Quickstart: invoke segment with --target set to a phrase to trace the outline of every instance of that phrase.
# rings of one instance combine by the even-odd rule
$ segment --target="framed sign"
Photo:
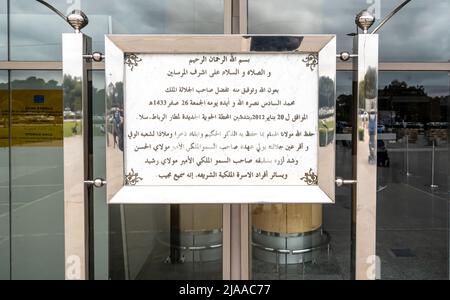
[[[107,121],[106,125],[107,143],[107,190],[109,203],[333,203],[335,182],[335,103],[336,41],[333,35],[244,36],[236,35],[199,36],[177,35],[110,35],[106,37]]]

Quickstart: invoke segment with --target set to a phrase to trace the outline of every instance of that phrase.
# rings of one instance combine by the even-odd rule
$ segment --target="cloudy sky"
[[[398,4],[400,0],[289,0],[275,1],[271,0],[249,0],[249,32],[254,33],[322,33],[337,34],[338,48],[342,50],[352,48],[352,39],[345,34],[355,32],[355,25],[354,21],[356,13],[369,6],[368,2],[377,1],[375,8],[379,8],[381,12],[376,14],[383,17]],[[450,0],[413,0],[405,7],[380,30],[380,53],[382,60],[425,61],[431,60],[444,61],[450,60]]]
[[[64,13],[80,5],[82,9],[89,17],[90,23],[83,32],[92,36],[96,50],[103,50],[104,34],[110,33],[223,33],[223,0],[126,0],[97,0],[81,1],[75,0],[74,4],[66,4],[72,0],[47,0],[53,5]],[[11,4],[11,20],[10,24],[11,40],[11,59],[16,60],[61,60],[61,33],[72,31],[70,27],[61,19],[42,5],[33,0],[13,0]],[[1,27],[0,34],[4,31],[3,36],[0,36],[0,48],[5,48],[6,40],[4,26]],[[4,13],[0,18],[0,24],[7,18]],[[1,8],[2,0],[0,0],[0,14],[6,10]]]
[[[47,1],[65,13],[80,6],[89,16],[90,24],[84,31],[93,37],[95,50],[103,51],[103,35],[109,33],[223,33],[223,0],[53,0]],[[352,38],[345,35],[355,31],[354,17],[357,12],[370,6],[376,9],[379,16],[384,16],[398,4],[400,0],[249,0],[249,33],[269,34],[304,33],[337,33],[338,50],[351,50]],[[413,0],[380,31],[380,55],[382,61],[450,61],[450,0]],[[11,59],[16,60],[61,60],[61,32],[72,32],[69,27],[58,17],[34,0],[13,0],[11,4]],[[445,77],[431,74],[406,78],[412,82],[423,82],[442,91],[449,84]],[[0,59],[6,59],[6,0],[0,0]],[[407,75],[396,73],[399,78]]]
[[[96,48],[102,48],[104,34],[109,32],[118,33],[221,33],[223,29],[223,0],[59,0],[47,0],[65,13],[79,6],[90,16],[90,24],[84,31],[93,37]],[[371,6],[380,11],[376,15],[384,16],[401,1],[399,0],[249,0],[249,33],[337,33],[339,50],[350,50],[353,40],[345,34],[355,31],[354,15],[362,9]],[[450,0],[413,0],[380,31],[380,53],[382,61],[450,61]],[[72,31],[63,21],[34,0],[13,0],[11,4],[11,55],[13,59],[28,59],[59,60],[61,55],[60,51],[61,33]],[[6,31],[5,0],[0,0],[0,55],[4,52],[6,42],[5,35]]]

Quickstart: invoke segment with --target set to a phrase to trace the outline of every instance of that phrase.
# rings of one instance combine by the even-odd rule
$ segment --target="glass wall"
[[[11,71],[11,170],[11,275],[12,279],[64,279],[64,216],[63,193],[63,154],[62,141],[63,135],[71,134],[70,128],[63,124],[63,118],[61,72],[45,71]]]
[[[430,72],[380,72],[379,111],[377,230],[377,254],[381,257],[381,279],[448,279],[449,235],[448,229],[449,161],[448,131],[449,111],[449,77],[447,72]],[[64,278],[64,230],[62,137],[71,134],[71,123],[63,121],[61,75],[60,71],[10,71],[0,70],[0,278],[31,279]],[[96,189],[94,206],[95,252],[95,279],[111,278],[150,279],[221,279],[222,206],[134,205],[107,207],[104,189]],[[252,236],[254,245],[266,238],[262,233],[268,224],[272,228],[266,232],[290,236],[317,237],[318,250],[296,258],[297,264],[288,263],[288,256],[275,256],[253,248],[252,275],[253,279],[351,279],[351,192],[349,187],[338,188],[335,205],[252,206]],[[64,1],[48,0],[64,14],[80,8],[89,16],[90,24],[82,31],[93,37],[93,50],[103,51],[104,33],[223,34],[223,0],[70,0]],[[352,38],[346,35],[355,31],[354,16],[359,11],[367,7],[374,12],[378,21],[396,5],[398,1],[358,0],[282,0],[248,0],[248,30],[249,34],[328,33],[337,34],[338,51],[352,49]],[[450,60],[450,9],[450,0],[414,0],[380,30],[380,61],[445,62]],[[41,4],[28,0],[0,0],[0,61],[9,59],[24,61],[61,61],[61,33],[73,31],[64,21]],[[337,132],[336,164],[337,177],[351,178],[351,128],[352,72],[337,72]],[[114,144],[112,119],[104,127],[104,71],[94,71],[93,76],[93,100],[94,176],[105,178],[105,137],[109,146]],[[288,231],[288,223],[303,224],[304,228]],[[281,222],[274,230],[275,218]],[[8,2],[10,7],[9,25],[8,20]],[[7,91],[11,82],[12,92]]]
[[[82,31],[93,37],[93,49],[97,51],[104,51],[104,34],[113,33],[144,33],[148,34],[157,33],[165,33],[169,34],[176,33],[223,33],[223,0],[168,0],[164,1],[156,0],[98,0],[93,1],[79,0],[73,1],[47,1],[65,14],[69,13],[74,9],[81,9],[88,15],[90,24]],[[10,2],[11,8],[11,18],[10,22],[11,38],[10,42],[11,52],[11,60],[42,61],[61,61],[61,33],[74,31],[61,18],[38,2],[26,0],[15,0]]]
[[[223,33],[223,0],[168,0],[164,1],[156,0],[130,0],[125,3],[120,0],[99,0],[95,1],[81,1],[81,9],[89,15],[91,23],[84,31],[93,38],[93,48],[99,51],[103,51],[104,43],[104,34],[110,33],[125,34],[206,34]]]
[[[61,51],[61,34],[64,32],[72,32],[70,26],[61,18],[37,1],[19,0],[9,1],[10,5],[10,60],[35,61],[60,61],[62,56]],[[48,1],[52,4],[65,13],[67,10],[56,3],[58,2],[65,4],[65,1]]]
[[[8,49],[7,45],[8,43],[7,28],[8,30],[7,5],[7,0],[0,0],[0,61],[5,60],[7,60]]]
[[[222,279],[222,205],[126,205],[124,206],[112,206],[111,210],[110,225],[110,275],[112,279],[179,279],[183,280],[192,279]]]
[[[105,195],[100,191],[96,191],[95,218],[96,241],[95,246],[95,277],[100,278],[105,275],[105,249],[109,249],[109,277],[113,279],[220,279],[222,275],[222,205],[138,205],[110,206],[109,215],[109,224],[105,222]],[[93,37],[94,49],[103,51],[104,33],[190,33],[194,34],[209,33],[223,33],[223,1],[209,1],[204,0],[180,1],[130,1],[124,6],[122,1],[86,1],[81,3],[82,9],[89,15],[91,23],[84,31]],[[106,134],[107,147],[118,147],[114,133],[112,120],[107,119],[108,127],[96,129],[95,120],[104,117],[104,107],[98,102],[94,102],[94,154],[96,160],[104,160],[104,138]],[[94,77],[94,97],[104,97],[104,81],[102,72],[98,72]],[[104,166],[96,163],[94,171],[99,176],[104,176]],[[103,234],[106,225],[110,225],[109,241]]]
[[[352,47],[352,38],[346,35],[356,31],[354,20],[356,13],[367,7],[375,13],[377,20],[381,19],[397,5],[398,1],[360,0],[318,0],[314,1],[306,0],[286,0],[282,1],[264,0],[248,0],[248,32],[253,33],[278,33],[282,34],[293,33],[322,33],[337,34],[338,52],[345,50],[350,51]],[[415,0],[409,4],[380,30],[380,61],[448,61],[450,57],[450,30],[448,25],[450,21],[450,2],[446,0]]]
[[[107,207],[104,190],[96,188],[94,204],[95,258],[95,278],[102,279],[113,278],[173,278],[221,278],[222,206],[122,206]],[[23,207],[13,214],[12,223],[17,232],[12,242],[14,257],[13,278],[64,278],[63,249],[59,243],[63,238],[63,215],[62,188],[62,149],[59,144],[58,125],[60,137],[72,134],[70,121],[64,122],[57,116],[51,116],[52,111],[47,110],[42,114],[21,116],[14,125],[15,138],[11,161],[13,176],[12,202],[19,207]],[[223,0],[155,1],[141,0],[121,1],[102,0],[92,1],[73,0],[67,1],[47,1],[66,15],[74,9],[82,9],[89,17],[90,24],[82,31],[93,37],[93,50],[104,51],[104,33],[211,33],[223,33]],[[62,19],[37,2],[25,0],[10,1],[10,38],[11,60],[30,61],[61,61],[61,33],[73,31]],[[14,86],[13,98],[16,105],[36,98],[38,102],[50,100],[53,106],[56,91],[61,92],[59,78],[54,82],[57,72],[33,72],[13,71]],[[114,142],[108,133],[110,128],[104,126],[104,71],[94,71],[93,76],[93,95],[94,177],[105,177],[105,137],[110,144]],[[25,117],[28,122],[40,123],[33,133],[28,132],[31,128],[23,129]],[[38,272],[44,263],[53,269],[48,272]],[[210,215],[212,223],[202,222],[203,215]],[[36,170],[28,175],[24,170],[25,166]],[[40,218],[52,214],[47,224]],[[24,107],[17,107],[17,114],[23,115]],[[43,242],[47,242],[47,253],[41,257],[45,249]],[[209,245],[220,246],[213,251],[209,249]],[[56,127],[47,123],[52,117]],[[30,214],[35,214],[37,218],[29,219]],[[32,187],[31,180],[37,181]],[[55,200],[59,203],[50,206]]]
[[[414,279],[433,278],[448,279],[448,215],[448,185],[449,179],[448,156],[448,107],[449,83],[448,72],[410,72],[382,72],[380,76],[378,164],[377,252],[381,259],[381,275],[383,279]],[[354,21],[356,13],[367,8],[374,12],[378,21],[398,4],[394,1],[350,0],[336,1],[326,0],[314,1],[304,0],[294,1],[248,0],[248,32],[261,34],[312,33],[337,33],[338,52],[352,49],[352,38],[346,34],[356,32]],[[445,0],[430,1],[419,0],[413,1],[384,26],[380,32],[380,61],[397,61],[420,62],[449,61],[450,45],[449,14],[450,2]],[[331,257],[335,256],[343,274],[350,274],[350,226],[351,216],[350,187],[337,188],[337,204],[323,207],[322,228],[331,235]],[[337,176],[351,179],[351,130],[352,72],[339,72],[337,79]],[[309,276],[307,266],[305,279],[318,274],[311,263]],[[333,273],[328,263],[322,263],[322,269],[327,269]],[[435,162],[433,174],[432,168],[433,142]],[[253,264],[253,276],[259,277],[257,270]],[[275,264],[266,272],[274,274]],[[431,190],[433,184],[439,187]]]
[[[448,237],[449,207],[449,156],[448,127],[449,117],[448,113],[450,90],[448,72],[381,72],[380,77],[379,105],[378,178],[377,217],[377,253],[381,259],[381,279],[449,279],[448,271],[449,243]]]
[[[92,71],[92,94],[93,98],[92,105],[92,120],[93,124],[92,128],[93,142],[93,178],[106,178],[106,169],[105,152],[106,148],[105,141],[105,79],[104,71]],[[105,280],[108,279],[108,207],[106,203],[106,189],[94,189],[94,275],[95,279]]]
[[[336,204],[330,205],[252,205],[252,279],[350,279],[351,209],[351,190],[347,186],[336,190]],[[339,9],[329,7],[337,4],[324,5],[324,1],[264,1],[248,0],[248,33],[253,34],[323,33],[332,32],[342,36],[351,31],[356,8],[353,4],[341,6],[339,1]],[[349,114],[352,96],[351,73],[339,72],[337,78],[337,121],[336,168],[337,176],[350,179],[352,170],[351,147],[351,126]],[[339,11],[339,16],[347,14],[352,16],[349,22],[350,28],[331,26],[330,20],[321,16],[330,15],[336,16]],[[339,38],[337,40],[339,48],[348,48],[347,44],[351,43],[351,38]],[[294,256],[281,253],[288,248],[290,250],[305,251],[307,253]],[[279,253],[271,253],[264,248],[276,248]],[[281,224],[277,229],[275,224]]]
[[[0,280],[10,279],[10,212],[9,181],[10,177],[9,164],[9,102],[8,71],[0,71]]]
[[[336,190],[335,204],[325,205],[298,204],[252,205],[251,211],[252,279],[277,279],[334,280],[351,279],[350,262],[351,196],[351,189],[347,186]],[[344,178],[351,178],[352,169],[351,132],[350,116],[348,112],[351,108],[352,91],[351,82],[351,72],[338,72],[337,81],[337,126],[338,130],[336,138],[336,176]],[[298,254],[285,254],[285,250],[289,250],[293,253],[297,252]]]

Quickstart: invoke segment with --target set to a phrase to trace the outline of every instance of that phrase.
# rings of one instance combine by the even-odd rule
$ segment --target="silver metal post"
[[[431,169],[431,183],[430,187],[433,189],[439,188],[437,187],[439,186],[435,184],[435,141],[433,138],[432,148],[432,152]]]
[[[356,182],[352,189],[353,230],[352,235],[354,239],[352,253],[354,264],[354,278],[364,280],[373,279],[367,270],[373,266],[367,263],[376,253],[376,218],[377,172],[377,139],[378,89],[378,35],[360,34],[354,37],[354,48],[353,53],[357,53],[358,57],[353,60],[354,66],[354,87],[355,95],[354,99],[353,128],[353,178]],[[373,23],[375,18],[370,17],[367,12],[361,12],[356,21],[357,25],[366,32]]]

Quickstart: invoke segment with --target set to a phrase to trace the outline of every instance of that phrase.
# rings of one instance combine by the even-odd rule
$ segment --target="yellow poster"
[[[6,90],[0,90],[0,147],[8,147],[9,145],[9,120],[8,116],[9,114],[9,110],[8,91]]]
[[[11,133],[11,140],[12,146],[63,146],[63,90],[12,90]]]

